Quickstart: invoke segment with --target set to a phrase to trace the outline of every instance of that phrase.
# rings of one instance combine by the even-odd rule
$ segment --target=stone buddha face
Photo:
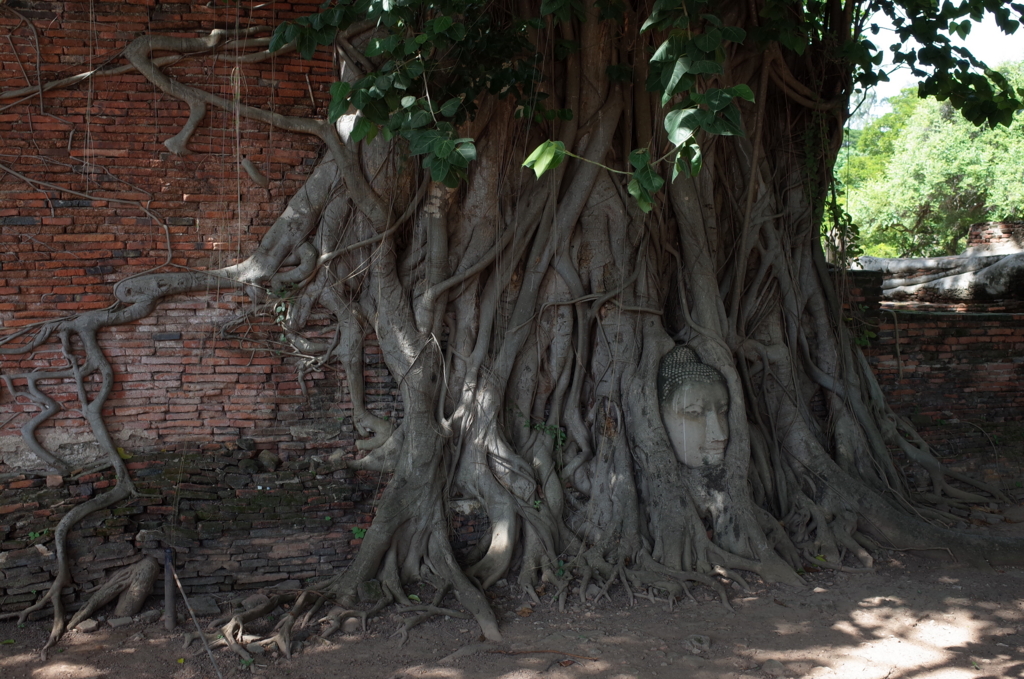
[[[658,378],[659,400],[662,420],[678,460],[689,468],[723,463],[729,434],[727,417],[729,405],[729,395],[724,379],[718,371],[700,361],[692,350],[683,346],[677,346],[662,358]]]

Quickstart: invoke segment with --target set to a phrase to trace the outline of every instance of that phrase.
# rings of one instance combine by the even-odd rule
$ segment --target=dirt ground
[[[1024,676],[1024,568],[1002,568],[986,571],[948,565],[904,554],[890,553],[872,574],[808,573],[806,589],[753,584],[750,592],[731,591],[732,613],[706,590],[693,589],[697,602],[686,600],[669,610],[667,602],[639,598],[631,608],[619,587],[612,590],[612,599],[583,605],[575,595],[561,614],[549,594],[535,607],[507,587],[498,588],[495,600],[506,642],[500,645],[478,644],[476,627],[468,620],[439,618],[415,628],[403,646],[393,635],[400,617],[393,609],[371,621],[367,634],[336,634],[325,641],[310,634],[291,660],[269,653],[256,657],[254,667],[245,667],[226,648],[214,649],[214,657],[223,677],[259,676],[304,679],[357,677],[361,679],[641,679],[649,677],[724,678],[749,679],[779,676],[848,679],[988,679]],[[19,628],[13,623],[0,623],[0,678],[33,679],[150,678],[205,679],[217,676],[199,641],[183,649],[184,624],[171,634],[159,622],[112,629],[104,624],[94,633],[71,632],[43,664],[36,653],[47,637],[48,624],[42,620]],[[711,646],[702,648],[701,639],[690,635],[706,636]]]

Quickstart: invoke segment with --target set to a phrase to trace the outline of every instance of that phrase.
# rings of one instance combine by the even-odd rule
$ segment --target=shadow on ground
[[[698,602],[687,601],[668,610],[667,602],[642,599],[629,608],[623,592],[613,590],[612,602],[584,605],[571,601],[566,613],[559,613],[549,596],[533,609],[505,588],[494,603],[501,612],[505,644],[455,659],[444,658],[476,641],[477,631],[464,619],[439,619],[416,628],[402,647],[392,636],[398,617],[393,613],[373,621],[367,635],[338,635],[330,639],[308,638],[304,649],[292,659],[261,655],[249,669],[224,648],[213,651],[223,677],[260,676],[311,679],[332,677],[462,679],[644,679],[648,677],[743,678],[778,676],[848,679],[989,679],[1024,676],[1024,569],[1011,568],[986,571],[942,565],[907,555],[895,555],[870,574],[810,573],[806,589],[759,586],[751,592],[735,592],[730,613],[706,591],[694,590]],[[183,628],[168,634],[159,623],[101,630],[91,634],[71,633],[45,664],[38,661],[35,651],[45,640],[48,625],[42,620],[20,629],[12,623],[0,624],[0,675],[7,679],[171,678],[193,679],[217,676],[200,643],[182,649]],[[692,655],[685,640],[693,634],[711,638],[711,649]]]

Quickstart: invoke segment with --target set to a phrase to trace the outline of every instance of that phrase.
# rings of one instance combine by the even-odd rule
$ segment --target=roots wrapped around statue
[[[726,585],[752,576],[799,585],[803,568],[871,569],[876,548],[913,550],[968,562],[1021,562],[1021,543],[956,528],[951,506],[1004,500],[999,490],[944,468],[908,423],[889,408],[863,355],[850,340],[818,240],[824,188],[813,178],[828,174],[839,142],[849,74],[841,64],[747,42],[728,43],[720,73],[700,76],[701,87],[747,85],[753,101],[735,97],[736,134],[700,136],[700,173],[648,164],[667,181],[651,206],[636,201],[629,148],[666,149],[659,95],[645,90],[646,54],[661,42],[653,33],[599,19],[598,5],[585,2],[585,17],[529,33],[545,59],[536,66],[548,108],[573,114],[533,121],[516,98],[483,93],[452,135],[474,141],[472,165],[449,187],[400,138],[365,140],[365,115],[349,108],[336,122],[283,116],[181,83],[160,68],[152,53],[185,54],[258,44],[221,30],[202,38],[140,37],[123,54],[153,85],[190,106],[188,125],[165,144],[181,153],[209,106],[323,140],[327,153],[250,256],[231,266],[210,272],[163,267],[122,281],[114,289],[119,305],[44,324],[5,342],[1,351],[39,352],[59,341],[66,367],[4,376],[7,385],[41,407],[23,435],[42,460],[59,470],[61,463],[38,443],[35,429],[61,407],[45,395],[44,379],[74,380],[80,387],[82,411],[118,476],[118,486],[69,512],[56,532],[62,573],[41,602],[55,605],[54,644],[64,629],[59,590],[69,583],[65,534],[83,516],[135,493],[103,420],[101,407],[115,377],[96,333],[144,318],[166,297],[234,287],[251,295],[257,315],[285,305],[280,331],[312,366],[334,363],[345,371],[359,443],[333,456],[336,463],[390,475],[356,558],[344,573],[215,622],[220,640],[245,658],[246,625],[290,602],[267,643],[291,653],[293,627],[321,622],[326,635],[354,616],[365,624],[388,605],[409,613],[400,634],[433,615],[470,615],[490,641],[502,636],[484,590],[510,576],[535,600],[541,585],[563,606],[571,592],[620,588],[630,600],[639,590],[676,600],[695,587],[709,587],[727,607]],[[401,394],[403,417],[396,423],[377,416],[364,404],[363,347],[372,333]],[[340,30],[334,42],[342,81],[354,85],[365,71],[384,67],[366,53],[377,24],[366,22]],[[488,518],[488,535],[460,562],[450,545],[448,504],[458,497],[476,502]],[[557,139],[568,155],[539,179],[521,167],[522,159],[545,139]],[[726,2],[721,15],[736,25],[756,24],[756,4]],[[429,604],[406,596],[409,583],[429,583],[437,594]],[[930,487],[910,489],[904,466],[923,468]],[[358,591],[379,582],[379,599],[360,609]],[[556,54],[551,37],[573,41],[578,50]],[[513,18],[496,11],[493,24],[512,31]],[[631,60],[636,85],[614,69]]]

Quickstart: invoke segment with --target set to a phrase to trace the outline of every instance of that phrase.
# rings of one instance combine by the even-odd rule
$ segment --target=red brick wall
[[[234,329],[245,339],[223,339],[221,328],[248,309],[249,299],[234,291],[212,291],[167,300],[149,317],[99,335],[117,378],[104,413],[114,436],[132,457],[130,466],[142,497],[89,517],[70,536],[75,582],[94,587],[109,570],[160,550],[151,530],[173,531],[183,583],[193,591],[219,591],[329,573],[349,561],[358,543],[350,529],[367,523],[381,479],[313,465],[336,450],[355,452],[351,410],[343,374],[334,371],[305,374],[308,399],[301,393],[296,362],[274,350],[268,317]],[[188,106],[162,94],[137,74],[121,74],[78,84],[24,101],[0,98],[0,155],[0,164],[49,186],[34,185],[0,170],[0,325],[6,331],[113,303],[113,283],[165,263],[165,224],[175,265],[208,270],[233,263],[250,253],[316,164],[319,140],[270,129],[212,109],[188,145],[193,152],[178,158],[161,144],[187,120]],[[174,4],[136,1],[105,3],[73,2],[12,2],[7,3],[33,22],[39,34],[39,59],[44,83],[105,64],[122,65],[118,52],[144,31],[200,36],[215,27],[265,25],[317,11],[318,4],[276,2],[241,12],[212,3]],[[54,570],[51,529],[66,511],[112,484],[110,472],[51,481],[23,472],[19,429],[38,409],[0,384],[0,596],[3,611],[25,607]],[[305,116],[326,112],[332,75],[330,54],[323,48],[311,63],[292,55],[259,64],[235,67],[206,55],[187,58],[166,69],[179,80],[283,114]],[[0,40],[0,92],[35,83],[36,42],[18,17],[0,9],[0,31],[11,34],[14,46]],[[42,427],[41,436],[61,456],[88,450],[92,437],[78,411],[73,384],[47,385],[47,392],[68,408]],[[402,414],[395,384],[370,340],[365,360],[368,404],[378,415],[396,418]],[[4,375],[62,366],[58,344],[40,354],[0,359]],[[255,185],[238,163],[247,157],[271,180],[267,190]],[[265,449],[280,455],[283,465],[272,473],[249,459]],[[464,541],[476,539],[475,522],[456,522]]]
[[[212,110],[190,142],[191,154],[177,158],[161,144],[187,120],[188,106],[165,95],[135,73],[104,77],[46,94],[42,111],[35,96],[0,113],[0,162],[29,177],[92,196],[27,184],[9,173],[0,178],[0,323],[7,329],[111,304],[113,282],[162,264],[167,256],[164,230],[137,205],[118,204],[104,199],[140,201],[169,229],[173,264],[204,269],[230,264],[251,251],[314,166],[319,140],[273,130]],[[146,442],[231,441],[241,435],[254,438],[261,446],[285,451],[306,448],[287,428],[308,416],[292,362],[266,350],[266,344],[218,339],[220,326],[243,311],[246,298],[236,292],[211,292],[167,301],[153,315],[131,326],[112,329],[100,335],[119,378],[105,414],[112,430],[123,438],[144,431]],[[78,73],[107,61],[120,66],[117,54],[130,40],[147,30],[197,35],[225,25],[273,25],[282,19],[316,11],[317,4],[272,3],[237,15],[234,8],[148,2],[95,4],[91,15],[89,2],[12,2],[37,25],[43,81]],[[206,56],[185,59],[167,70],[179,80],[287,115],[306,115],[326,109],[331,73],[330,55],[323,49],[312,63],[290,56],[255,65],[233,66]],[[26,85],[23,67],[34,84],[35,43],[18,18],[0,12],[2,31],[11,31],[17,55],[5,41],[0,44],[4,89]],[[306,384],[336,411],[340,382],[337,375],[308,374]],[[238,164],[246,156],[272,181],[268,190],[256,186]],[[41,367],[60,358],[53,353],[30,360],[2,362],[3,371]],[[84,420],[70,410],[53,420],[52,425],[85,432]],[[0,394],[0,412],[34,411]],[[25,419],[23,414],[0,432],[11,436]],[[74,400],[69,384],[60,391],[59,401]],[[256,326],[252,338],[266,341],[265,327]],[[369,380],[380,380],[375,368]]]
[[[893,409],[911,420],[921,435],[944,461],[979,471],[990,480],[1016,478],[1024,475],[1024,314],[901,310],[881,313],[877,339],[865,352]]]
[[[1020,247],[1024,245],[1024,222],[986,222],[972,225],[968,237],[967,247],[975,247],[985,245],[1007,245]]]

